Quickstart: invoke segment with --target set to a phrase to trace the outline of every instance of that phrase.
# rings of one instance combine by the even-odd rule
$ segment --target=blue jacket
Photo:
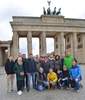
[[[81,75],[80,65],[77,65],[73,66],[70,70],[70,77],[73,79],[79,78],[78,79],[82,76]]]

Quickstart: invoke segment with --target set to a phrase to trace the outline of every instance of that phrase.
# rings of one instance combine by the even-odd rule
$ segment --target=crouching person
[[[24,87],[24,71],[23,66],[22,57],[18,57],[17,61],[15,65],[14,70],[16,74],[16,78],[17,88],[17,94],[20,95],[21,95]]]
[[[36,88],[37,90],[42,91],[46,89],[47,87],[48,89],[48,82],[46,77],[46,73],[45,75],[43,68],[41,67],[40,66],[39,71],[37,74],[37,84]]]
[[[72,89],[73,87],[75,91],[78,92],[79,92],[80,86],[81,76],[82,78],[81,74],[80,65],[77,64],[77,60],[75,59],[74,59],[72,68],[70,70],[70,75],[71,83]]]
[[[62,81],[62,85],[64,89],[68,89],[69,87],[69,72],[65,66],[63,69],[63,74]]]
[[[50,67],[49,72],[47,76],[47,79],[49,84],[49,88],[51,88],[55,89],[55,88],[57,84],[58,78],[56,73],[52,71],[54,70],[51,68]]]

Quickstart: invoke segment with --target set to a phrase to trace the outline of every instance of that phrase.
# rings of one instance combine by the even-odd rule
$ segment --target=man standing
[[[26,62],[26,65],[24,67],[26,75],[27,73],[28,79],[27,83],[28,89],[30,89],[31,78],[32,76],[32,82],[34,90],[36,87],[36,63],[31,53],[29,56],[29,57]]]
[[[13,57],[11,55],[7,60],[5,64],[5,71],[7,75],[7,92],[9,92],[13,91],[13,87],[14,79],[14,73],[15,75],[13,68],[14,70],[14,64],[15,64],[13,60]]]
[[[70,53],[70,51],[68,51],[67,50],[66,55],[64,59],[64,65],[69,71],[72,67],[72,63],[74,59],[74,58]]]

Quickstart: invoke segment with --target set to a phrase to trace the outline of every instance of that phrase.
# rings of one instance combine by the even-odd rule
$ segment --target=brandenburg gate
[[[58,54],[62,56],[65,52],[66,50],[70,49],[71,53],[76,57],[77,57],[80,62],[83,63],[85,62],[85,31],[85,20],[83,19],[76,19],[64,18],[64,16],[55,16],[57,15],[51,16],[47,15],[43,15],[40,17],[20,17],[14,16],[12,22],[10,22],[12,27],[13,32],[12,49],[12,53],[15,59],[17,57],[19,50],[19,37],[27,37],[28,49],[28,56],[31,52],[32,54],[32,37],[39,37],[40,44],[39,48],[40,52],[40,55],[46,55],[46,37],[53,37],[54,39],[54,50],[55,54]]]

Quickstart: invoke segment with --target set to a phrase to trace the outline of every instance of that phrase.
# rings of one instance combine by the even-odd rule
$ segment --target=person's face
[[[10,56],[9,59],[10,61],[13,60],[12,56]]]
[[[37,55],[35,59],[38,61],[39,60],[39,56]]]
[[[52,73],[53,71],[53,69],[49,69],[49,72]]]
[[[45,61],[48,61],[48,57],[45,57]]]
[[[24,54],[21,56],[24,58],[26,58],[26,55]]]
[[[18,63],[22,63],[22,57],[18,57],[18,61],[17,59]]]
[[[73,62],[73,66],[77,64],[74,60]]]
[[[43,68],[40,68],[39,72],[40,70],[40,73],[43,73]]]
[[[33,58],[32,53],[31,55],[30,53],[29,58]]]
[[[70,52],[68,50],[66,53],[66,56],[69,56],[70,54]]]
[[[59,58],[59,56],[56,56],[56,60],[60,59]]]
[[[63,70],[66,71],[67,71],[67,68],[65,66]]]

